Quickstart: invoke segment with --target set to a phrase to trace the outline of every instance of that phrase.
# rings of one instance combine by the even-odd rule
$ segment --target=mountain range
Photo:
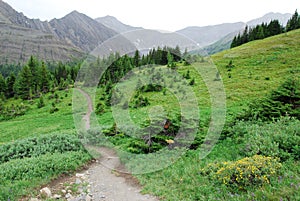
[[[246,22],[226,23],[218,25],[200,27],[194,26],[190,26],[172,33],[163,33],[153,30],[147,30],[140,27],[134,27],[121,22],[113,16],[107,16],[93,19],[86,15],[75,11],[71,12],[61,19],[53,19],[49,21],[42,21],[38,19],[30,19],[23,14],[16,11],[8,4],[0,0],[0,63],[22,63],[26,61],[30,55],[34,55],[41,59],[49,61],[66,61],[82,57],[93,50],[100,44],[121,33],[132,43],[139,49],[147,49],[151,47],[165,44],[171,46],[182,45],[177,41],[185,41],[181,39],[186,37],[186,40],[194,41],[200,47],[211,53],[217,52],[224,49],[227,49],[233,37],[247,25],[253,26],[264,22],[268,22],[273,19],[278,19],[284,26],[292,14],[269,13],[262,17]]]

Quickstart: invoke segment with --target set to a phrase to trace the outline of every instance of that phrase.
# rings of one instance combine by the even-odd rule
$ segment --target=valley
[[[272,13],[247,23],[254,25],[269,22],[275,16],[291,30],[284,28],[280,34],[252,41],[230,48],[234,36],[245,28],[245,23],[230,23],[207,27],[188,27],[175,33],[167,33],[126,25],[111,16],[93,19],[84,14],[74,11],[62,18],[49,21],[28,18],[0,0],[0,109],[0,200],[81,200],[124,200],[163,200],[167,201],[224,200],[300,200],[300,146],[300,18],[297,14],[287,15]],[[55,190],[58,199],[41,193],[43,187]],[[198,54],[204,51],[194,47],[210,48],[212,54]],[[80,178],[88,176],[86,181]]]

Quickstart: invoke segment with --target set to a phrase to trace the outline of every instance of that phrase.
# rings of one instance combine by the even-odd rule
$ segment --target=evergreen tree
[[[134,56],[133,61],[134,59],[134,66],[139,67],[140,65],[140,58],[141,60],[140,54],[138,50],[136,50]]]
[[[37,89],[40,77],[39,76],[39,63],[37,59],[35,57],[31,56],[27,64],[30,70],[32,78],[31,79],[31,87],[33,91],[33,93],[36,93],[37,91]]]
[[[167,56],[168,63],[168,67],[175,67],[174,59],[172,54],[168,51]]]
[[[39,88],[43,91],[41,92],[46,93],[48,92],[50,88],[49,77],[49,73],[47,69],[46,65],[43,61],[41,67],[39,70],[39,78],[40,76],[39,83]]]
[[[177,44],[175,48],[172,52],[174,59],[176,62],[181,60],[182,56],[180,48]]]
[[[14,88],[16,90],[14,90],[17,94],[18,95],[23,99],[29,99],[32,95],[32,88],[33,78],[31,72],[31,71],[28,65],[25,65],[19,74],[15,83]]]
[[[255,37],[255,41],[257,39],[261,39],[265,38],[265,34],[264,31],[263,26],[258,26],[257,36]]]
[[[6,79],[7,87],[6,97],[9,98],[13,97],[15,93],[14,92],[14,86],[16,79],[15,75],[13,74],[15,73],[11,73],[9,77]]]
[[[272,120],[278,118],[282,116],[291,116],[300,119],[300,82],[299,78],[295,77],[296,78],[291,78],[287,79],[284,83],[275,90],[272,91],[270,95],[263,99],[257,100],[250,105],[248,110],[246,110],[244,114],[237,119],[251,120],[255,120],[259,119],[264,120]]]
[[[249,42],[249,39],[248,26],[246,26],[243,33],[241,37],[241,44],[243,44]]]
[[[7,90],[7,87],[6,82],[4,78],[0,72],[0,95],[1,93],[5,94]]]
[[[234,36],[233,40],[232,40],[230,48],[233,48],[237,46],[237,38],[238,37]]]
[[[296,10],[291,19],[289,19],[287,23],[286,30],[287,32],[293,30],[300,28],[300,18],[298,14],[297,10]]]
[[[269,33],[269,36],[272,36],[280,34],[283,32],[283,29],[278,20],[273,20],[268,24],[267,28]]]

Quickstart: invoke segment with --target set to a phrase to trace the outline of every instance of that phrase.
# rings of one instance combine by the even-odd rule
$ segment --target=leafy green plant
[[[63,153],[69,151],[83,151],[84,148],[80,141],[76,136],[72,135],[56,134],[46,135],[38,137],[29,138],[5,144],[0,147],[0,164],[15,159],[20,159],[28,157],[36,157],[48,153]]]
[[[291,116],[300,119],[300,79],[296,77],[293,77],[288,79],[280,86],[275,90],[272,91],[269,96],[263,99],[258,100],[249,105],[249,109],[246,110],[245,113],[238,117],[238,119],[251,120],[255,120],[260,119],[265,121],[268,120],[277,119],[283,116]]]
[[[231,162],[226,162],[210,164],[204,168],[199,171],[205,175],[209,175],[210,178],[217,181],[217,183],[223,184],[233,189],[238,189],[243,190],[251,186],[259,186],[270,183],[270,179],[278,174],[280,169],[282,165],[275,158],[257,155],[252,156],[254,157],[248,157],[235,161]]]
[[[18,197],[26,193],[25,189],[32,188],[39,183],[47,182],[61,174],[65,173],[69,173],[76,170],[91,159],[90,155],[83,151],[72,151],[74,152],[60,153],[50,153],[36,157],[23,159],[17,159],[9,161],[0,165],[0,200],[14,200]]]
[[[11,105],[6,107],[2,106],[2,110],[0,112],[0,121],[13,119],[14,118],[16,117],[25,115],[25,114],[28,110],[30,108],[22,103],[21,104],[15,105],[16,104],[11,104]]]
[[[43,96],[41,96],[38,101],[37,106],[39,108],[41,108],[45,106],[45,102],[44,101]]]
[[[251,122],[237,122],[237,124],[229,129],[229,133],[231,133],[231,137],[235,139],[236,143],[243,144],[243,149],[241,149],[241,153],[246,156],[251,156],[257,154],[268,156],[279,157],[283,160],[293,159],[299,159],[300,157],[299,147],[300,141],[300,121],[294,118],[284,117],[280,119],[271,123],[255,122],[249,121]]]

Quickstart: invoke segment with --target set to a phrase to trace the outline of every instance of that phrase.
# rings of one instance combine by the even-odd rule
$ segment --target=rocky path
[[[101,154],[101,158],[90,166],[87,170],[83,171],[79,176],[82,176],[82,183],[86,183],[85,185],[86,187],[85,192],[75,198],[69,199],[70,200],[79,201],[83,200],[108,201],[157,201],[158,199],[152,196],[148,195],[144,195],[140,193],[141,189],[136,179],[132,175],[123,173],[126,172],[115,152],[111,149],[104,147],[97,147],[93,149]],[[86,122],[86,129],[88,130],[90,127],[90,116],[93,109],[92,105],[92,101],[90,97],[87,93],[80,89],[78,90],[85,96],[88,103],[88,110],[85,116],[83,117]]]

